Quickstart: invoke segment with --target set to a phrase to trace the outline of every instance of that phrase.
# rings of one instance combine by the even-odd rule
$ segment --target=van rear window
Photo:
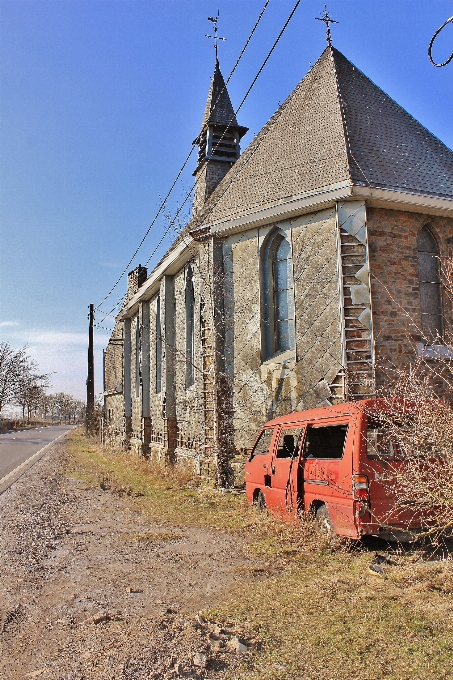
[[[343,457],[344,449],[348,427],[348,423],[347,424],[331,425],[321,426],[313,425],[308,427],[304,450],[304,457],[310,459],[340,459]]]

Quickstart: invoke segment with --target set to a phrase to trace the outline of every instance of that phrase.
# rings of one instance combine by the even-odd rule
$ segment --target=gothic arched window
[[[156,301],[155,334],[155,349],[156,371],[156,381],[155,390],[158,395],[162,390],[162,338],[161,319],[160,296],[158,296]]]
[[[193,276],[191,267],[188,265],[186,272],[185,295],[185,359],[186,373],[185,377],[186,387],[191,386],[194,382],[194,306],[195,302],[194,299]]]
[[[421,314],[422,324],[422,330],[426,341],[431,342],[443,335],[443,324],[442,301],[441,284],[439,260],[439,250],[435,239],[428,226],[426,226],[419,232],[418,239],[418,258]]]
[[[284,233],[277,231],[271,234],[263,247],[261,265],[262,289],[263,296],[262,313],[262,337],[263,359],[267,359],[277,354],[294,349],[295,345],[295,325],[293,280],[291,246]]]

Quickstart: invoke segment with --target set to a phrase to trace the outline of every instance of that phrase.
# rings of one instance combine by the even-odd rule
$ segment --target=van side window
[[[270,448],[271,441],[273,433],[273,429],[265,429],[261,434],[252,451],[250,456],[250,460],[257,455],[264,455],[268,453]]]
[[[292,458],[297,455],[299,448],[299,440],[302,429],[300,428],[286,428],[281,431],[276,458]]]
[[[345,441],[348,428],[347,424],[322,426],[313,425],[308,427],[304,450],[304,457],[310,459],[340,459],[343,457]]]
[[[370,458],[393,458],[395,454],[394,444],[391,439],[389,432],[387,432],[383,426],[370,420],[367,429],[367,456]]]

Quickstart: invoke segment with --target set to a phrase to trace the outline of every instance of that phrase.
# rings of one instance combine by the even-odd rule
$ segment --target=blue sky
[[[206,18],[220,9],[219,34],[228,38],[220,44],[220,66],[227,77],[265,1],[257,0],[0,0],[0,338],[17,347],[26,344],[43,371],[53,372],[53,391],[67,391],[82,399],[85,395],[88,304],[99,304],[118,278],[154,217],[198,133],[214,63],[213,43],[203,36],[213,30]],[[433,33],[453,13],[450,0],[329,0],[328,10],[340,24],[332,26],[333,44],[378,85],[452,149],[453,145],[453,64],[437,70],[427,60],[427,46]],[[238,116],[239,123],[251,129],[241,144],[244,149],[325,48],[324,26],[313,18],[322,14],[323,2],[302,1],[292,21]],[[296,0],[272,0],[228,88],[234,106],[238,106]],[[169,217],[163,216],[153,227],[133,265],[146,262],[167,225]],[[168,204],[167,216],[173,213],[192,185],[195,154]],[[453,24],[448,25],[436,45],[435,56],[442,60],[453,50]],[[101,392],[101,359],[108,332],[96,329],[96,392]],[[108,313],[125,291],[124,279],[101,308]],[[166,240],[152,262],[156,262],[170,241]],[[112,320],[109,316],[100,325],[111,328]],[[96,312],[98,323],[106,315]]]

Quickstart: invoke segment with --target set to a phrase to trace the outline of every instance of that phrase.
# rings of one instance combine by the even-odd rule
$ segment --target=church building
[[[331,44],[241,155],[239,142],[248,129],[238,123],[217,61],[197,142],[199,149],[191,220],[152,272],[140,266],[129,274],[127,295],[105,353],[105,404],[107,437],[148,456],[189,463],[201,475],[221,485],[230,483],[231,460],[251,445],[256,432],[269,419],[285,413],[373,396],[385,381],[385,365],[404,366],[422,355],[434,363],[442,347],[444,329],[452,324],[452,310],[442,291],[438,259],[453,254],[453,152],[372,82]]]

